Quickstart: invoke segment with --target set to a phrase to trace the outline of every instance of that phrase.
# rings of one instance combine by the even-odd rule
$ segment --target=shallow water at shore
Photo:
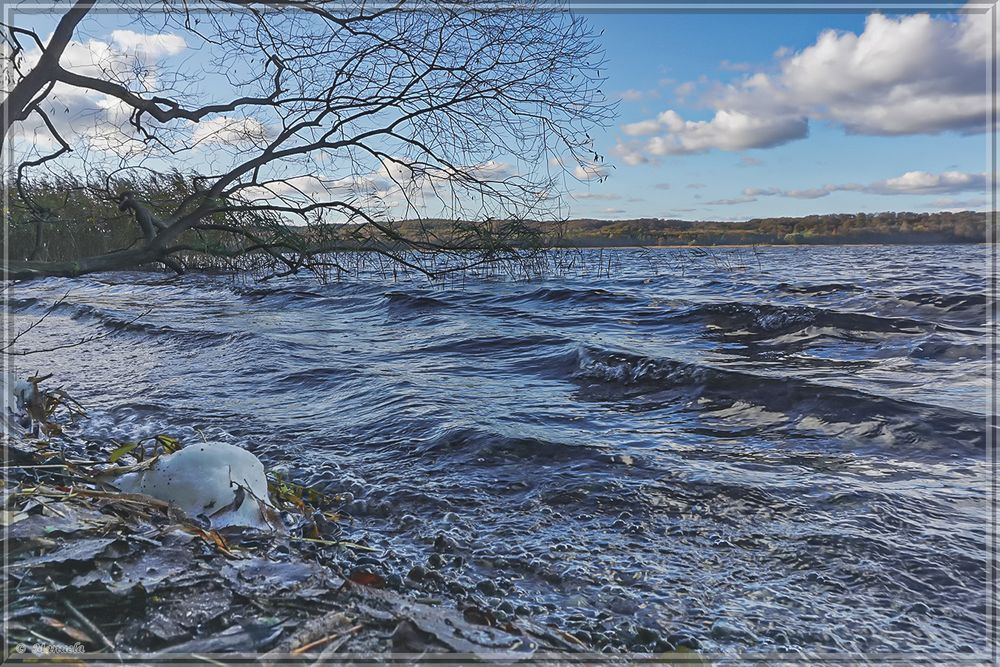
[[[433,287],[422,281],[344,281],[324,285],[303,277],[257,285],[197,274],[170,281],[152,274],[105,274],[71,281],[46,280],[13,287],[8,296],[16,330],[68,295],[27,341],[34,349],[101,335],[89,344],[25,358],[24,371],[48,371],[89,408],[88,437],[130,439],[164,432],[187,439],[213,438],[241,444],[303,483],[355,494],[353,532],[389,549],[386,564],[403,576],[415,564],[440,571],[453,596],[472,595],[497,608],[559,624],[597,646],[651,648],[656,639],[640,629],[696,637],[703,649],[878,652],[979,651],[985,645],[989,467],[985,436],[990,379],[985,246],[763,248],[741,269],[678,249],[603,251],[615,258],[613,272],[526,282],[474,280]]]

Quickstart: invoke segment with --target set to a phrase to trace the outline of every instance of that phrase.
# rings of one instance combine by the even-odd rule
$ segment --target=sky
[[[917,211],[985,209],[989,138],[984,121],[990,107],[987,71],[991,18],[988,14],[792,13],[776,14],[594,14],[588,17],[602,32],[608,60],[608,94],[620,100],[619,121],[599,138],[598,147],[613,165],[608,181],[578,189],[574,214],[608,218],[663,217],[716,220],[842,212]]]
[[[924,13],[788,11],[783,13],[607,13],[582,11],[598,32],[607,58],[605,94],[619,104],[615,122],[595,135],[595,150],[605,158],[606,179],[569,179],[569,216],[617,219],[644,217],[725,220],[831,213],[986,209],[989,137],[985,123],[991,107],[988,80],[992,18],[982,3],[965,5],[965,11]],[[88,34],[121,49],[139,48],[158,56],[183,56],[171,35],[148,36],[130,32],[127,17],[103,18]],[[44,33],[47,17],[32,19]]]

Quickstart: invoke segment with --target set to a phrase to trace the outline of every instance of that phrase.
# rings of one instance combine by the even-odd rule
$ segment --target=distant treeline
[[[881,243],[900,244],[984,243],[991,214],[971,211],[954,213],[899,213],[814,215],[798,218],[764,218],[741,222],[690,221],[652,218],[616,221],[580,219],[561,222],[509,221],[478,223],[441,219],[382,221],[378,226],[318,223],[300,228],[301,218],[287,221],[259,213],[241,214],[239,220],[209,218],[206,222],[228,222],[262,240],[277,239],[284,246],[341,251],[448,247],[457,249],[575,247],[760,245]],[[116,192],[133,191],[155,212],[169,211],[191,191],[190,179],[178,172],[132,180],[116,179],[109,189],[95,190],[71,179],[37,182],[22,188],[9,188],[9,205],[5,212],[8,256],[13,260],[69,261],[133,247],[141,241],[141,231],[130,213],[119,209]],[[191,229],[176,241],[191,248],[186,259],[189,266],[199,265],[198,258],[210,257],[204,266],[214,266],[218,257],[234,256],[246,245],[246,235]]]
[[[815,215],[796,218],[761,218],[743,222],[686,221],[673,219],[642,219],[615,221],[588,219],[571,220],[564,224],[559,244],[578,247],[660,246],[677,245],[754,245],[843,244],[866,243],[903,244],[978,243],[986,241],[986,231],[991,215],[987,213],[967,211],[963,212],[918,213],[898,212]]]

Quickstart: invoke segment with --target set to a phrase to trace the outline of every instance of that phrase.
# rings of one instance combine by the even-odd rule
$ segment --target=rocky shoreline
[[[440,534],[425,565],[413,564],[393,573],[388,551],[346,533],[336,525],[354,501],[350,494],[334,499],[313,497],[310,491],[291,485],[273,489],[270,500],[279,508],[287,531],[264,532],[235,528],[215,530],[201,518],[191,518],[174,505],[139,493],[123,493],[105,482],[109,458],[119,463],[136,457],[137,450],[84,441],[60,426],[37,438],[11,424],[4,442],[6,467],[3,521],[8,561],[7,651],[11,660],[66,659],[117,662],[124,657],[140,656],[150,659],[189,654],[244,655],[264,664],[292,661],[308,664],[353,656],[395,653],[422,656],[463,654],[471,661],[516,661],[542,658],[550,664],[577,663],[584,654],[596,658],[599,647],[556,627],[533,622],[529,609],[514,608],[492,580],[480,581],[472,591],[441,574],[454,560],[452,540]],[[677,646],[642,629],[640,639],[662,660],[702,664],[692,645]],[[341,508],[322,507],[328,502],[341,502]],[[599,662],[618,659],[605,652]]]

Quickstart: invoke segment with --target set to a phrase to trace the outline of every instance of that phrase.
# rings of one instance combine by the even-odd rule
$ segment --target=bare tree
[[[550,2],[493,2],[409,0],[380,4],[357,0],[206,0],[200,4],[166,2],[130,17],[136,30],[117,30],[111,43],[89,35],[87,22],[115,5],[79,0],[62,15],[47,41],[16,17],[4,26],[6,72],[2,144],[9,161],[3,179],[9,198],[34,224],[32,249],[6,263],[6,277],[67,276],[160,263],[180,272],[193,257],[253,257],[280,273],[328,268],[331,249],[367,249],[409,264],[415,251],[450,251],[466,266],[518,252],[537,228],[523,221],[560,218],[566,178],[601,179],[606,174],[588,133],[609,121],[613,110],[601,94],[601,53],[586,22]],[[53,229],[71,235],[79,207],[71,206],[71,191],[116,205],[133,230],[120,246],[69,258],[45,259],[45,238]],[[152,197],[134,184],[162,178],[171,173],[178,182],[171,197]],[[38,198],[39,187],[66,190],[60,204]],[[428,216],[458,221],[446,227],[411,224]]]

